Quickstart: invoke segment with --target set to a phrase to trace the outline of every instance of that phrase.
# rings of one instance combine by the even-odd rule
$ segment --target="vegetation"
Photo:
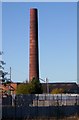
[[[29,84],[26,84],[22,83],[24,84],[19,84],[16,91],[16,94],[29,94]]]
[[[64,93],[64,89],[62,88],[56,88],[52,90],[51,93],[52,94],[57,94]]]
[[[30,83],[26,83],[18,85],[16,92],[18,94],[42,94],[42,91],[43,93],[41,82],[40,84],[39,80],[36,80],[34,77]]]
[[[43,93],[42,84],[38,81],[40,80],[35,80],[37,79],[33,78],[30,84],[30,94],[42,94]]]

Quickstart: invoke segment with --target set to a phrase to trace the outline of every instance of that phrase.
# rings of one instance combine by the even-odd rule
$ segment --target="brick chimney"
[[[39,62],[38,47],[38,10],[35,8],[31,8],[30,11],[30,51],[29,55],[30,53],[29,58],[29,81],[33,79],[33,77],[34,77],[39,80]]]

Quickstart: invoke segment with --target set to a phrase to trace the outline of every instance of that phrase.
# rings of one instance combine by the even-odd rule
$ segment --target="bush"
[[[40,80],[36,80],[34,77],[30,83],[26,83],[18,85],[16,92],[16,94],[42,94],[43,93],[42,84],[38,81]]]
[[[29,84],[28,83],[26,84],[19,84],[16,90],[16,94],[29,94]]]
[[[52,94],[57,94],[64,93],[64,89],[62,88],[56,88],[52,90],[51,93]]]

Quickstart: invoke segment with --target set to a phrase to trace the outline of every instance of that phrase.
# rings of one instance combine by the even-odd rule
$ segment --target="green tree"
[[[29,83],[25,84],[26,83],[22,84],[19,84],[16,90],[16,94],[29,94],[30,92],[29,93],[30,85]]]
[[[16,94],[42,94],[43,93],[42,84],[38,81],[40,80],[36,80],[34,77],[31,82],[26,84],[27,83],[21,84],[19,84],[16,91]]]
[[[30,93],[33,94],[42,94],[43,93],[42,84],[38,81],[40,80],[34,79],[36,78],[33,78],[30,84]]]

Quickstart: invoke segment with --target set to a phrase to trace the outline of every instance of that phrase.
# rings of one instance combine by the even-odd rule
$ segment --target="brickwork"
[[[38,14],[37,16],[38,12],[37,14],[37,9],[30,9],[30,53],[29,58],[30,56],[29,60],[30,58],[29,65],[29,80],[32,80],[33,76],[34,77],[37,79],[39,79],[39,65],[38,50]]]

